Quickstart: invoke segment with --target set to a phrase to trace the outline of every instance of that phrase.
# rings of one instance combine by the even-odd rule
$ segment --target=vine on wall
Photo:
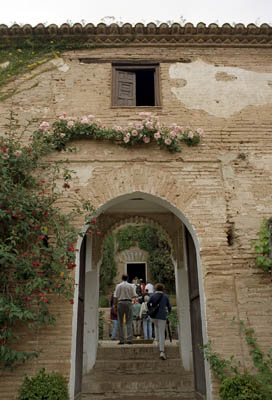
[[[272,233],[271,231],[272,225],[272,219],[268,219],[264,218],[261,228],[259,232],[259,237],[258,241],[254,242],[255,254],[255,263],[257,267],[262,269],[266,274],[267,272],[271,273],[272,269],[272,241],[271,237]]]
[[[106,294],[110,286],[111,287],[114,283],[114,279],[116,275],[117,271],[117,267],[116,262],[114,257],[115,253],[114,242],[114,234],[112,233],[105,239],[103,247],[103,256],[102,263],[100,267],[100,292]]]
[[[229,359],[225,359],[211,349],[211,343],[206,344],[204,347],[204,356],[209,363],[212,370],[219,380],[221,384],[220,389],[220,397],[224,400],[231,400],[235,399],[240,400],[270,400],[272,397],[272,348],[265,354],[260,348],[253,328],[246,327],[244,321],[239,321],[239,327],[244,336],[249,348],[249,353],[252,359],[253,364],[256,370],[255,374],[251,373],[246,369],[241,367],[241,363],[236,361],[233,355]]]

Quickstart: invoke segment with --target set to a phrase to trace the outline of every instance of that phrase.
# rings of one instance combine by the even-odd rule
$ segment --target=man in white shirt
[[[128,283],[128,276],[123,274],[122,278],[122,282],[117,285],[115,289],[114,296],[114,303],[117,308],[117,312],[119,329],[119,344],[121,345],[125,343],[124,336],[123,323],[124,319],[124,315],[126,316],[127,334],[127,344],[132,344],[132,337],[133,333],[132,328],[132,299],[137,297],[137,293],[136,293],[134,285]]]
[[[150,296],[153,292],[154,294],[154,287],[152,283],[150,282],[148,282],[145,287],[145,291],[148,291],[148,293]]]

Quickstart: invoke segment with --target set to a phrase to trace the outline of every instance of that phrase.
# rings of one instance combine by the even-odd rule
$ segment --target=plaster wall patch
[[[57,67],[59,71],[63,72],[67,72],[69,70],[69,66],[65,63],[64,64],[64,60],[62,58],[59,58],[51,60],[51,63]]]
[[[77,183],[82,186],[87,186],[89,181],[89,179],[91,179],[94,168],[92,167],[88,167],[87,169],[85,165],[74,166],[73,164],[73,170],[76,174],[75,175],[75,180],[77,180]]]
[[[235,67],[217,67],[211,64],[206,63],[201,60],[197,60],[190,64],[178,63],[172,64],[169,69],[169,78],[176,81],[176,87],[172,87],[171,90],[178,100],[191,109],[203,110],[218,117],[228,117],[237,112],[250,105],[259,106],[259,105],[272,104],[272,88],[271,83],[272,77],[272,73],[265,73],[250,71]],[[186,85],[180,85],[180,81],[182,82],[186,81]]]

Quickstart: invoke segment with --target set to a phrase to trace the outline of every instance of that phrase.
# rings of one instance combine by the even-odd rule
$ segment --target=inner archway
[[[98,210],[98,218],[105,236],[116,226],[123,224],[125,220],[147,218],[151,219],[167,233],[172,246],[172,254],[175,268],[177,303],[179,322],[179,334],[180,352],[184,367],[188,371],[195,370],[195,378],[196,390],[204,395],[206,391],[207,371],[204,366],[204,361],[199,359],[199,345],[203,344],[203,337],[205,333],[204,301],[198,239],[194,229],[182,212],[166,201],[149,194],[136,192],[129,195],[121,196],[110,201]],[[101,251],[102,241],[88,239],[86,243],[85,270],[85,295],[84,299],[85,305],[84,328],[83,365],[83,375],[91,370],[95,362],[98,336],[98,304],[99,282],[99,267],[101,263]],[[202,375],[199,374],[200,362],[203,362]],[[196,336],[195,332],[200,332],[200,336]],[[137,198],[138,206],[134,206]],[[76,369],[73,375],[76,376]],[[197,364],[198,368],[193,367]]]

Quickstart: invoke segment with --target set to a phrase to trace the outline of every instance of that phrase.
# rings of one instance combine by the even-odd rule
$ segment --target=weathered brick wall
[[[67,53],[55,69],[37,75],[30,81],[22,77],[7,87],[20,84],[21,91],[0,104],[0,124],[3,125],[10,109],[18,113],[19,120],[23,122],[33,117],[52,122],[56,114],[66,111],[68,115],[77,116],[93,114],[107,125],[126,124],[137,119],[138,107],[120,108],[111,107],[111,62],[84,64],[78,61],[79,56],[108,60],[127,59],[163,60],[160,66],[160,79],[162,102],[161,107],[143,107],[147,111],[156,111],[164,124],[176,123],[204,128],[205,134],[202,144],[195,148],[184,148],[182,153],[172,154],[153,147],[125,149],[109,144],[84,141],[75,142],[78,151],[64,156],[70,158],[72,169],[76,170],[78,175],[72,183],[71,194],[78,202],[88,199],[97,207],[118,196],[135,191],[141,191],[163,198],[183,212],[193,226],[200,241],[203,282],[206,304],[206,323],[208,338],[212,340],[214,349],[225,356],[235,354],[247,365],[249,358],[245,342],[237,327],[230,324],[233,317],[248,320],[256,332],[261,347],[266,350],[271,346],[272,306],[271,280],[255,269],[251,242],[255,239],[263,217],[272,215],[271,193],[272,189],[271,171],[272,133],[271,121],[272,101],[272,54],[270,50],[259,48],[195,48],[166,46],[162,47],[104,48]],[[56,328],[44,328],[39,332],[28,332],[23,344],[27,347],[43,348],[42,356],[30,365],[18,367],[14,373],[3,374],[0,387],[0,398],[7,400],[14,399],[16,390],[24,373],[32,372],[42,365],[57,370],[69,377],[72,316],[71,304],[57,301],[56,305],[60,315]],[[187,64],[188,73],[179,65],[175,70],[172,60],[189,57],[193,63]],[[228,245],[227,232],[232,228],[233,244]],[[210,67],[215,68],[216,79],[209,80]],[[197,72],[190,79],[190,66]],[[172,90],[188,86],[186,92]],[[267,95],[269,88],[271,92],[270,101]],[[208,87],[203,82],[207,76]],[[55,158],[64,157],[60,152]],[[35,82],[38,86],[31,88]],[[213,399],[218,398],[215,392]]]

